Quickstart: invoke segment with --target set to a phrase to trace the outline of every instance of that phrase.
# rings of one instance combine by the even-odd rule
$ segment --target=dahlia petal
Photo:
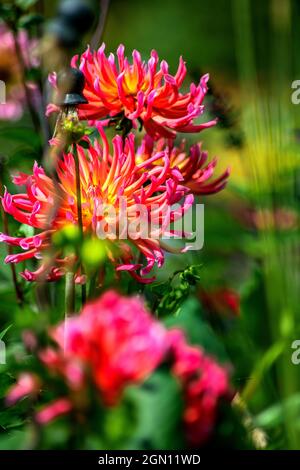
[[[123,265],[118,265],[116,268],[117,271],[135,271],[141,267],[143,265],[139,264],[121,264]]]
[[[57,89],[57,76],[56,72],[53,72],[48,74],[48,80],[50,84],[53,88]],[[78,56],[77,57],[78,59]],[[76,67],[76,64],[75,65]]]
[[[34,375],[30,373],[24,372],[19,377],[17,383],[12,386],[9,390],[6,397],[6,403],[10,406],[14,404],[26,396],[32,394],[37,393],[39,388],[39,379]]]
[[[36,256],[36,249],[35,249],[22,253],[15,254],[9,255],[7,255],[4,261],[6,262],[4,263],[18,263],[34,257]]]
[[[51,103],[47,105],[45,115],[47,116],[45,117],[49,117],[52,113],[59,113],[60,111],[60,107],[54,104],[55,103]]]
[[[65,398],[61,398],[52,402],[52,403],[46,406],[36,414],[35,419],[39,424],[44,425],[48,423],[58,417],[62,415],[68,414],[72,409],[72,405],[69,399]]]

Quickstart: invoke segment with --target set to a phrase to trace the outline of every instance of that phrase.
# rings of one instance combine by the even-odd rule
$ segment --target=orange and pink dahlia
[[[176,167],[172,168],[167,150],[155,153],[145,162],[137,162],[134,145],[134,135],[129,135],[124,144],[120,136],[115,136],[112,142],[113,151],[109,151],[109,145],[103,129],[99,126],[102,142],[102,146],[97,140],[90,142],[87,151],[77,145],[80,170],[82,210],[82,222],[84,234],[99,235],[100,227],[108,241],[118,247],[118,256],[108,247],[108,256],[116,266],[117,271],[127,271],[144,282],[151,282],[154,278],[144,278],[156,264],[160,267],[164,261],[164,251],[167,247],[162,248],[160,239],[164,236],[172,237],[174,233],[165,220],[173,222],[181,218],[193,203],[193,196],[186,187],[181,184],[182,176]],[[61,253],[57,252],[54,257],[56,262],[49,268],[43,261],[45,252],[50,248],[53,234],[69,224],[78,225],[75,163],[73,153],[66,153],[58,163],[57,170],[58,183],[54,182],[36,162],[31,175],[21,173],[12,179],[17,186],[24,186],[26,191],[12,195],[6,189],[2,201],[3,208],[19,222],[35,228],[38,232],[34,236],[17,238],[1,233],[0,240],[18,248],[23,251],[6,256],[6,263],[17,263],[32,258],[42,259],[42,263],[37,271],[32,272],[27,269],[22,273],[23,277],[30,281],[44,277],[48,280],[55,280],[64,274],[65,268],[73,260],[61,257]],[[146,266],[134,261],[134,253],[127,241],[131,242],[146,260]],[[137,220],[145,222],[147,229],[146,233],[134,225]],[[155,224],[153,229],[147,225],[148,220]],[[149,166],[157,160],[161,164]],[[122,211],[124,201],[127,207]],[[171,208],[176,203],[176,209]],[[134,230],[128,230],[132,225]],[[140,206],[143,210],[141,215]]]
[[[138,122],[142,123],[147,133],[156,139],[160,137],[174,138],[177,132],[191,133],[200,131],[216,124],[216,119],[203,123],[195,123],[195,121],[204,111],[203,101],[207,91],[208,74],[204,75],[200,80],[198,85],[192,83],[188,92],[182,91],[182,87],[187,71],[185,64],[181,56],[175,76],[170,74],[167,62],[163,59],[159,64],[159,58],[157,52],[153,50],[148,62],[143,61],[139,52],[135,49],[132,54],[132,64],[124,54],[124,46],[120,45],[117,50],[117,58],[112,53],[107,57],[105,53],[105,43],[96,51],[92,52],[89,47],[80,57],[74,56],[71,62],[73,68],[79,68],[85,76],[85,87],[83,93],[89,104],[79,105],[79,118],[89,120],[100,120],[108,117],[125,116],[135,128]],[[56,87],[56,75],[51,73],[50,81]],[[54,105],[49,105],[48,113],[57,109]]]

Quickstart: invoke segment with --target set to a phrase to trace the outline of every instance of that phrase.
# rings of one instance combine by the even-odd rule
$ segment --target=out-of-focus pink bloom
[[[282,207],[268,208],[268,207],[257,209],[248,206],[236,204],[232,209],[237,220],[250,230],[269,231],[276,231],[280,232],[297,230],[299,228],[300,220],[298,213],[296,210],[289,207]]]
[[[39,352],[39,359],[46,368],[48,377],[52,376],[63,381],[69,390],[67,395],[53,402],[37,414],[38,423],[45,424],[63,414],[69,413],[72,409],[82,413],[89,405],[84,397],[90,396],[89,390],[92,385],[97,391],[102,403],[107,406],[118,405],[126,386],[142,384],[157,368],[163,362],[171,363],[171,370],[180,383],[184,398],[184,413],[183,418],[187,437],[190,445],[202,445],[210,436],[215,426],[220,399],[230,400],[232,395],[229,383],[229,372],[211,357],[207,356],[200,348],[188,345],[182,331],[177,329],[168,330],[146,310],[144,303],[139,297],[127,298],[113,291],[108,291],[97,300],[85,305],[81,314],[69,318],[51,331],[51,337],[56,343],[56,347],[49,347]],[[13,402],[24,394],[16,393]]]
[[[67,414],[71,411],[72,407],[70,400],[65,398],[61,398],[53,402],[46,406],[36,414],[35,419],[39,424],[44,425],[58,417]]]
[[[27,350],[32,352],[35,351],[38,345],[37,339],[36,336],[32,330],[26,329],[22,331],[22,339],[25,346]]]
[[[226,186],[230,171],[229,169],[216,178],[212,180],[218,160],[215,157],[212,161],[208,162],[208,152],[202,151],[200,143],[192,145],[187,151],[185,147],[185,141],[183,140],[179,147],[174,146],[173,141],[163,139],[159,139],[155,144],[151,137],[147,135],[143,138],[142,144],[137,151],[138,160],[145,162],[149,161],[151,154],[168,150],[171,168],[179,170],[182,177],[181,184],[185,186],[189,191],[195,195],[207,195],[216,193],[220,191]],[[153,165],[161,163],[158,160]]]
[[[187,438],[191,446],[198,446],[204,443],[210,436],[214,428],[217,416],[218,406],[221,399],[227,400],[231,400],[233,397],[229,382],[229,374],[227,370],[221,366],[212,358],[204,354],[201,349],[188,345],[181,330],[171,330],[169,333],[169,339],[174,357],[173,371],[175,375],[181,383],[183,390],[185,403],[184,420]]]
[[[113,152],[110,153],[107,139],[101,127],[99,129],[102,139],[102,147],[97,140],[90,145],[86,153],[81,146],[77,146],[80,164],[81,194],[83,213],[83,225],[84,233],[97,235],[100,224],[107,240],[119,248],[117,257],[108,245],[108,256],[115,263],[117,271],[126,271],[142,282],[150,282],[154,279],[145,277],[156,263],[160,268],[164,261],[164,250],[168,250],[167,244],[161,247],[160,236],[174,236],[169,223],[181,218],[193,203],[193,197],[181,182],[182,177],[176,168],[171,168],[167,150],[155,153],[151,157],[150,162],[161,160],[160,164],[147,169],[148,162],[136,162],[134,143],[134,137],[131,133],[123,146],[121,135],[113,138]],[[2,199],[3,208],[19,222],[34,227],[40,231],[34,236],[21,238],[0,234],[0,240],[23,250],[16,254],[9,254],[4,261],[8,263],[18,263],[31,258],[43,258],[43,253],[49,248],[53,234],[68,224],[78,225],[76,182],[74,156],[70,153],[64,155],[59,162],[57,172],[59,183],[59,192],[54,181],[45,174],[44,170],[35,163],[32,176],[22,173],[14,177],[13,182],[18,186],[25,186],[25,192],[12,195],[6,190]],[[64,268],[71,263],[70,257],[62,259],[57,252],[55,264],[49,267],[43,262],[37,271],[31,272],[27,269],[21,274],[26,280],[33,281],[43,278],[54,281],[64,274]],[[129,245],[125,241],[126,237],[145,256],[147,266],[134,262],[134,255]],[[138,217],[146,223],[147,228],[155,230],[144,233],[142,229],[131,231],[126,229],[133,226]],[[110,211],[106,214],[106,207],[116,208],[113,217]],[[126,228],[125,236],[120,236],[121,226]],[[119,209],[125,200],[126,212]],[[138,208],[142,206],[144,212],[143,219]],[[178,203],[176,209],[171,209],[174,203]],[[183,239],[185,233],[180,232]],[[127,222],[124,226],[124,218]]]
[[[117,50],[117,59],[112,53],[107,57],[105,53],[104,43],[97,51],[93,52],[89,48],[81,55],[78,66],[78,55],[73,57],[70,65],[74,68],[78,67],[83,72],[86,82],[84,90],[84,94],[89,104],[79,106],[79,115],[81,119],[96,120],[102,119],[108,116],[114,117],[122,113],[136,125],[136,120],[141,120],[147,133],[156,139],[160,137],[174,138],[177,132],[198,132],[216,124],[216,119],[200,124],[193,123],[195,119],[202,114],[204,110],[203,101],[207,91],[208,74],[202,77],[198,85],[191,84],[189,91],[185,92],[180,91],[187,72],[185,63],[181,57],[177,71],[174,76],[169,73],[167,61],[163,60],[159,63],[159,58],[157,52],[153,50],[150,59],[146,62],[142,61],[140,53],[135,49],[132,54],[132,64],[124,54],[124,46],[120,45]],[[55,87],[55,74],[51,74],[50,81]],[[55,110],[52,105],[48,112]]]
[[[85,306],[81,315],[68,319],[66,325],[62,324],[51,334],[60,347],[58,351],[48,350],[40,356],[49,369],[64,376],[69,381],[66,371],[70,364],[78,364],[79,360],[84,368],[89,371],[106,405],[118,404],[125,386],[142,383],[159,365],[167,357],[172,360],[172,371],[181,383],[185,402],[184,419],[187,437],[191,445],[201,445],[210,437],[216,421],[218,408],[221,399],[228,400],[232,398],[228,370],[218,364],[213,358],[206,355],[200,348],[188,345],[181,330],[174,329],[169,331],[149,314],[139,298],[125,298],[110,290],[98,300]]]
[[[75,391],[80,390],[83,386],[85,382],[85,373],[83,364],[81,359],[76,357],[72,358],[72,361],[69,360],[64,353],[62,355],[62,350],[57,350],[53,348],[49,347],[39,352],[39,358],[45,366],[54,373],[60,375],[64,377],[70,389]]]
[[[256,229],[263,231],[274,230],[283,231],[294,230],[299,227],[299,217],[297,211],[289,208],[280,207],[273,210],[267,209],[261,209],[257,211],[253,211],[252,217],[252,221]]]
[[[25,102],[25,95],[22,83],[22,74],[16,51],[13,33],[2,23],[0,23],[0,79],[5,83],[6,93],[6,102],[0,105],[0,120],[17,120],[22,116]],[[35,40],[30,39],[25,31],[22,30],[17,33],[17,39],[25,66],[28,68],[38,67],[39,63],[38,56],[33,52],[37,44]],[[30,83],[28,83],[28,88],[31,93],[31,98],[34,103],[37,99],[38,90]]]
[[[36,375],[29,373],[22,373],[19,377],[17,383],[12,386],[8,392],[6,399],[7,404],[12,405],[18,401],[25,396],[38,393],[40,385],[40,381]]]
[[[98,388],[104,402],[108,405],[114,404],[119,400],[123,390],[128,384],[140,383],[146,379],[160,363],[166,351],[167,344],[166,337],[166,331],[162,325],[151,317],[145,308],[141,300],[137,298],[125,298],[110,290],[98,300],[85,306],[81,315],[69,319],[54,331],[53,336],[64,353],[66,364],[71,363],[76,359],[87,365]]]

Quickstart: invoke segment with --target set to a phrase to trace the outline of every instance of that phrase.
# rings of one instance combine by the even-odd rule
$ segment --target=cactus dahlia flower
[[[113,150],[110,154],[108,142],[103,131],[99,126],[102,142],[101,146],[98,141],[90,143],[87,151],[78,145],[78,152],[80,169],[83,229],[85,234],[99,235],[100,228],[108,241],[108,256],[115,263],[117,271],[126,270],[143,282],[149,282],[154,279],[144,278],[156,264],[160,267],[164,261],[164,253],[160,239],[163,236],[171,236],[175,234],[166,224],[165,220],[174,221],[180,219],[193,203],[193,197],[180,182],[182,178],[177,168],[171,168],[168,151],[154,153],[147,162],[136,163],[133,134],[129,135],[124,145],[121,136],[115,136],[112,142]],[[50,246],[54,249],[51,243],[51,236],[68,224],[78,225],[75,167],[73,153],[66,153],[58,164],[57,170],[58,184],[46,175],[44,170],[35,163],[32,175],[20,174],[12,178],[16,185],[25,187],[25,191],[12,195],[6,189],[2,201],[3,208],[19,222],[35,228],[38,232],[35,236],[19,238],[1,234],[0,240],[19,248],[21,252],[9,255],[4,259],[8,263],[17,263],[32,258],[42,258],[42,263],[37,271],[31,272],[26,269],[21,275],[26,279],[32,281],[45,275],[48,280],[55,280],[63,274],[66,266],[71,260],[56,253],[56,261],[49,271],[46,253]],[[133,253],[126,239],[137,248],[147,261],[146,266],[134,262]],[[135,222],[147,223],[150,219],[155,224],[146,224],[146,232],[135,226]],[[162,163],[145,170],[145,165],[160,159]],[[109,250],[111,244],[119,248],[117,258],[114,250]],[[126,206],[123,212],[122,205],[125,201]],[[172,209],[172,204],[176,204],[176,209]]]
[[[189,91],[185,92],[180,91],[186,74],[186,65],[181,57],[177,71],[174,76],[169,73],[167,61],[163,60],[159,63],[157,52],[153,50],[150,59],[146,62],[142,61],[140,53],[135,49],[132,54],[132,64],[124,54],[124,46],[120,45],[117,51],[117,59],[112,53],[107,57],[105,53],[104,43],[96,52],[92,52],[89,48],[80,56],[79,67],[86,79],[84,94],[89,104],[79,106],[79,115],[81,119],[95,120],[122,115],[136,124],[137,119],[142,123],[147,133],[156,139],[160,137],[174,138],[177,132],[198,132],[216,124],[216,119],[200,124],[195,124],[194,120],[202,114],[204,110],[203,101],[207,90],[208,74],[202,77],[198,85],[191,84]],[[78,54],[71,61],[71,67],[77,68]],[[51,75],[50,81],[55,87],[55,75]],[[51,104],[47,112],[55,109]]]
[[[162,138],[155,143],[151,137],[146,135],[143,139],[141,144],[137,151],[137,157],[138,161],[145,162],[149,161],[151,155],[168,149],[171,168],[177,168],[180,172],[182,176],[181,184],[185,186],[193,195],[207,195],[216,193],[220,191],[226,186],[230,171],[229,168],[215,179],[212,179],[217,163],[217,157],[208,163],[208,152],[202,151],[200,143],[192,145],[187,152],[185,148],[185,141],[183,140],[179,147],[174,146],[172,141],[167,141]],[[159,160],[152,163],[153,166],[160,163]]]
[[[183,418],[187,439],[191,445],[201,445],[210,437],[215,425],[220,401],[232,399],[228,371],[201,349],[187,344],[183,331],[176,329],[168,330],[148,312],[140,298],[126,298],[113,291],[108,291],[103,296],[91,303],[85,305],[81,314],[67,319],[66,324],[62,323],[50,333],[56,344],[57,348],[49,347],[40,351],[39,359],[55,379],[60,378],[67,386],[66,395],[47,404],[36,416],[37,421],[44,424],[63,414],[68,414],[72,409],[79,416],[87,411],[87,405],[94,408],[95,404],[82,403],[82,396],[92,396],[84,392],[91,384],[97,390],[96,394],[106,406],[115,406],[120,402],[123,393],[128,385],[143,383],[156,369],[162,363],[169,364],[182,389],[185,404]],[[21,375],[18,382],[9,390],[6,403],[10,404],[28,394],[37,393],[37,379],[26,374],[26,381]],[[40,382],[38,388],[44,388],[48,385]]]

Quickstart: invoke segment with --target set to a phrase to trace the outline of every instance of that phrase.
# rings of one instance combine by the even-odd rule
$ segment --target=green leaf
[[[19,28],[28,29],[29,29],[33,26],[40,25],[44,20],[43,16],[39,14],[34,13],[30,13],[30,14],[23,15],[19,20],[18,24]]]
[[[27,429],[20,431],[22,430],[15,430],[11,432],[0,435],[0,450],[21,450],[26,448],[26,444],[24,443],[28,442],[29,435],[28,428]]]
[[[14,142],[18,141],[31,147],[39,148],[40,144],[40,136],[35,132],[34,132],[32,128],[22,127],[12,126],[14,127],[0,127],[0,137],[3,138],[10,139]]]
[[[192,344],[201,345],[206,352],[216,357],[222,361],[228,361],[228,355],[222,342],[210,325],[204,318],[201,306],[196,298],[191,297],[184,302],[181,308],[179,316],[170,316],[164,320],[165,324],[170,328],[177,327],[182,328],[185,332],[188,339]]]
[[[182,414],[183,408],[181,391],[178,383],[174,377],[169,373],[162,370],[158,370],[140,387],[133,387],[127,391],[127,397],[132,399],[136,405],[137,423],[136,429],[132,439],[128,444],[128,449],[179,449],[183,447],[182,424]]]
[[[190,287],[195,285],[200,279],[200,275],[201,265],[193,265],[183,270],[175,272],[168,281],[157,284],[149,288],[156,297],[156,301],[157,305],[154,309],[158,316],[163,317],[173,314],[178,314],[183,303],[188,297],[190,293]],[[170,285],[179,274],[179,282],[173,287]]]
[[[276,403],[263,411],[254,418],[254,421],[257,426],[270,429],[283,423],[287,416],[294,417],[299,416],[300,410],[300,393],[297,393],[287,398],[284,402]]]
[[[15,4],[24,11],[28,9],[37,3],[37,0],[15,0]]]
[[[5,328],[5,329],[0,332],[0,340],[2,340],[3,339],[5,335],[9,330],[12,326],[12,324],[11,324],[9,325]]]
[[[27,81],[30,81],[37,82],[42,78],[42,74],[40,69],[38,68],[32,67],[34,68],[27,69],[26,72],[25,76]]]
[[[89,148],[89,143],[86,141],[82,140],[77,144],[80,145],[82,148],[87,149]]]
[[[191,266],[187,268],[180,274],[180,278],[184,281],[186,281],[191,284],[193,285],[197,283],[201,279],[200,274],[202,267],[202,265],[191,265]]]
[[[0,18],[5,21],[13,21],[13,20],[15,17],[15,13],[13,9],[13,6],[8,4],[3,4],[5,5],[0,5]]]
[[[30,226],[26,224],[22,224],[19,229],[18,231],[18,235],[24,237],[30,237],[34,236],[34,227]]]

